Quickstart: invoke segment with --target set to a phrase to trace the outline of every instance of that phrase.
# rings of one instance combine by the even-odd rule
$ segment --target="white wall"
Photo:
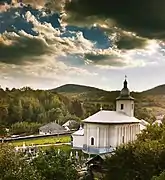
[[[84,144],[88,145],[87,146],[99,148],[108,147],[114,147],[114,148],[123,144],[123,139],[124,141],[124,143],[128,143],[130,141],[134,141],[136,138],[136,134],[139,134],[140,132],[140,126],[138,123],[132,124],[99,124],[85,123],[84,128]],[[92,136],[94,139],[94,145],[91,145],[91,140]]]
[[[128,116],[133,117],[134,117],[134,101],[132,100],[117,100],[116,103],[116,111],[119,112],[125,112]],[[124,104],[124,108],[122,111],[121,108],[121,104]]]
[[[84,140],[84,136],[72,135],[73,141],[73,148],[83,148]]]

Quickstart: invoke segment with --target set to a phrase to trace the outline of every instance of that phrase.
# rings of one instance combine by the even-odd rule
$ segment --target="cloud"
[[[93,52],[85,54],[84,57],[87,61],[88,63],[92,63],[96,65],[102,65],[112,67],[120,67],[127,66],[127,63],[119,53],[116,53],[111,50],[108,50],[111,52],[106,51],[106,52],[99,53],[97,52]]]
[[[19,31],[19,33],[17,34],[13,32],[10,33],[8,32],[3,33],[0,37],[1,41],[0,42],[0,62],[15,64],[25,63],[23,62],[25,61],[31,61],[36,57],[43,54],[50,52],[50,51],[45,41],[42,37],[36,37],[28,34],[23,31]]]
[[[9,87],[16,87],[29,86],[33,88],[52,88],[69,82],[70,80],[73,84],[73,82],[78,81],[79,78],[88,78],[88,79],[92,78],[98,74],[96,73],[90,72],[84,68],[82,67],[74,67],[68,66],[62,62],[59,61],[53,58],[55,57],[53,56],[42,55],[41,57],[40,55],[40,60],[42,60],[42,63],[32,62],[28,64],[22,65],[16,65],[10,64],[0,63],[1,70],[0,71],[0,84],[4,87],[8,86]]]
[[[0,62],[8,64],[23,65],[32,65],[36,63],[44,64],[46,60],[52,66],[54,65],[47,60],[51,57],[53,63],[55,64],[59,61],[63,63],[62,67],[66,72],[66,63],[74,72],[78,70],[73,68],[75,66],[79,66],[80,70],[84,66],[90,65],[105,66],[113,67],[118,68],[126,67],[139,66],[144,60],[141,58],[139,61],[140,63],[132,58],[132,54],[136,54],[137,50],[133,51],[129,51],[138,45],[140,48],[145,42],[147,49],[151,43],[147,39],[138,37],[139,41],[143,41],[143,43],[138,42],[134,44],[129,43],[135,35],[134,34],[118,30],[116,34],[112,34],[111,38],[111,42],[114,43],[114,46],[107,49],[100,49],[96,47],[96,43],[85,38],[82,32],[68,31],[69,36],[65,36],[63,31],[55,28],[49,23],[46,22],[42,23],[37,20],[35,16],[28,11],[25,15],[25,20],[33,26],[32,30],[37,34],[35,35],[29,34],[22,30],[17,32],[7,32],[3,33],[0,37]],[[78,64],[72,64],[68,57],[70,56],[74,60],[78,62],[81,61],[80,66]],[[67,63],[61,60],[64,56],[66,59]],[[147,50],[151,53],[152,48]],[[145,52],[139,50],[142,54]],[[45,70],[49,72],[49,68]],[[46,67],[50,66],[47,63]],[[123,50],[118,50],[121,48]]]
[[[136,33],[139,36],[150,38],[154,38],[163,39],[165,38],[164,28],[165,30],[165,10],[164,12],[165,1],[163,0],[156,0],[158,1],[152,0],[147,1],[139,0],[131,0],[133,1],[127,0],[126,1],[120,0],[113,1],[111,0],[77,0],[73,0],[71,1],[67,1],[65,8],[69,15],[68,17],[75,19],[76,16],[78,16],[78,20],[87,18],[89,19],[93,17],[97,17],[99,19],[109,19],[112,23],[112,27],[115,23],[116,26],[121,28],[127,31],[131,31]]]
[[[140,37],[133,33],[129,32],[126,32],[121,30],[116,32],[115,31],[114,36],[112,34],[111,38],[111,39],[113,43],[116,47],[116,48],[126,50],[137,49],[141,49],[145,48],[148,44],[149,43],[150,43],[149,39]],[[112,38],[113,36],[114,38],[113,40]]]

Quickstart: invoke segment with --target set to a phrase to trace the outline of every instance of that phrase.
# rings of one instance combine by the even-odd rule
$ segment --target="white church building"
[[[72,134],[72,140],[73,148],[81,148],[85,153],[92,154],[98,154],[112,152],[114,149],[122,144],[130,142],[135,140],[137,136],[136,135],[140,133],[140,120],[134,117],[134,98],[130,96],[130,92],[127,86],[127,80],[124,81],[124,86],[120,93],[120,95],[116,100],[116,111],[102,110],[101,108],[100,111],[90,116],[84,120],[83,119],[84,126],[83,130],[82,128],[76,132]]]

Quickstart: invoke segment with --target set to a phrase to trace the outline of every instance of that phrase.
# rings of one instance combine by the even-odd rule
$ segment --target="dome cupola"
[[[130,96],[130,92],[127,86],[128,84],[126,79],[126,75],[125,78],[125,80],[123,84],[124,86],[120,93],[120,96],[115,100],[133,100],[134,98]]]

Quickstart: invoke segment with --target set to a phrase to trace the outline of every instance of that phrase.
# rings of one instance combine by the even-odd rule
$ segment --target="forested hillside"
[[[29,128],[30,129],[30,133],[38,131],[38,127],[49,122],[56,121],[62,124],[71,119],[80,120],[98,111],[101,105],[105,109],[111,110],[115,110],[115,98],[119,95],[120,91],[106,91],[92,87],[69,84],[50,90],[33,90],[29,87],[25,87],[20,89],[10,89],[6,88],[6,90],[0,89],[0,125],[13,129],[17,129],[16,133],[17,132],[22,133]],[[158,113],[165,113],[165,94],[163,90],[164,86],[158,87],[141,93],[137,92],[132,92],[131,94],[135,99],[135,116],[140,119],[144,119],[148,121],[153,121]],[[23,132],[17,131],[20,129],[24,129]],[[26,128],[28,124],[30,127]]]
[[[72,119],[79,120],[83,115],[83,111],[80,102],[76,100],[71,100],[68,98],[63,96],[56,93],[52,93],[48,91],[38,90],[33,90],[27,87],[20,89],[11,89],[13,90],[5,89],[7,90],[0,89],[0,125],[7,127],[15,126],[20,127],[20,123],[22,127],[27,125],[27,124],[21,122],[28,122],[29,125],[34,126],[38,126],[34,128],[38,130],[38,127],[49,122],[56,121],[57,121],[61,124],[62,124],[68,120]]]
[[[86,110],[87,113],[91,114],[99,110],[101,104],[105,110],[106,109],[115,110],[115,100],[118,95],[119,95],[120,91],[107,91],[96,88],[85,86],[79,85],[69,84],[57,88],[50,91],[55,92],[57,92],[65,96],[72,98],[76,98],[80,100],[85,103],[83,105]],[[131,94],[135,99],[135,116],[140,119],[144,119],[148,121],[153,121],[157,115],[161,114],[165,114],[165,85],[162,85],[143,92],[131,92]]]

